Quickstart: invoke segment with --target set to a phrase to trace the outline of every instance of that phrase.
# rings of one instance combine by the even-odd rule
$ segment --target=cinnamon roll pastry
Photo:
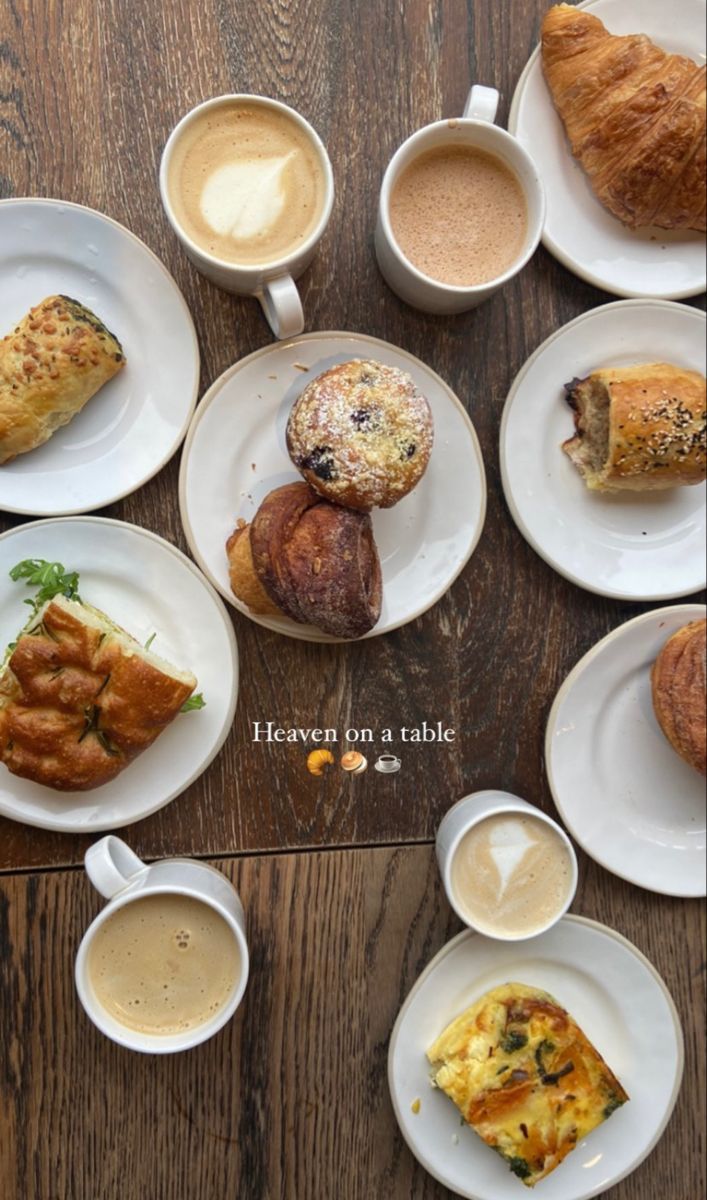
[[[653,705],[659,725],[673,747],[681,757],[703,775],[707,775],[706,666],[706,620],[698,620],[688,624],[672,635],[663,647],[654,664],[651,677]]]
[[[358,638],[370,631],[379,619],[382,599],[382,573],[369,515],[330,504],[305,483],[293,483],[276,489],[265,498],[247,531],[253,567],[252,575],[248,570],[245,553],[239,554],[237,568],[234,573],[234,535],[229,539],[232,586],[236,595],[256,611],[261,612],[262,598],[253,587],[253,574],[267,599],[283,614],[300,623],[310,624],[335,637]],[[246,531],[236,531],[235,554]]]
[[[554,104],[564,124],[573,154],[579,160],[599,201],[626,226],[705,231],[707,202],[705,181],[706,143],[705,67],[686,57],[667,53],[644,35],[613,36],[596,16],[566,3],[550,8],[542,25],[542,65]]]

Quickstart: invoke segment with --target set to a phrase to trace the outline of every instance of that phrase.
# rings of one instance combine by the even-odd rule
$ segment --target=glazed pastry
[[[653,666],[651,678],[654,711],[661,729],[679,755],[703,775],[707,775],[707,732],[706,709],[707,698],[706,665],[706,620],[698,620],[688,624],[676,632],[664,645]]]
[[[298,622],[312,625],[336,637],[357,639],[373,628],[380,616],[382,593],[381,569],[369,516],[333,505],[324,500],[306,484],[298,482],[281,487],[270,493],[260,506],[248,531],[255,573],[266,593],[282,613]]]
[[[253,612],[260,615],[283,615],[281,611],[268,595],[256,573],[253,562],[250,535],[250,526],[243,521],[233,531],[226,543],[226,550],[229,566],[229,576],[231,587],[235,595]]]
[[[0,675],[0,757],[11,773],[58,790],[87,790],[112,780],[154,741],[179,712],[197,684],[192,673],[180,671],[146,649],[98,610],[60,594],[44,604],[22,631]]]
[[[76,301],[64,296],[51,296],[30,310],[11,333],[0,341],[0,465],[46,442],[58,428],[69,422],[98,390],[124,366],[125,360],[121,345],[92,312]]]
[[[705,68],[685,57],[669,54],[642,35],[612,36],[597,17],[565,3],[549,9],[542,26],[542,65],[553,100],[565,127],[574,156],[579,160],[599,201],[629,227],[655,226],[666,229],[706,230]]]
[[[506,983],[486,993],[448,1025],[426,1053],[433,1069],[434,1083],[455,1103],[462,1117],[529,1188],[548,1176],[579,1143],[629,1099],[621,1084],[573,1018],[545,991],[520,983]]]
[[[312,381],[294,404],[287,427],[287,444],[291,458],[307,482],[326,499],[349,508],[366,511],[378,506],[385,508],[393,506],[416,486],[427,467],[433,443],[433,424],[429,406],[410,376],[401,370],[371,361],[354,360],[333,367]]]
[[[574,412],[576,431],[574,436],[563,443],[563,448],[577,467],[590,489],[606,491],[663,489],[705,480],[707,457],[707,436],[706,419],[707,397],[705,378],[698,373],[664,363],[657,363],[621,368],[606,368],[566,385],[567,400]]]

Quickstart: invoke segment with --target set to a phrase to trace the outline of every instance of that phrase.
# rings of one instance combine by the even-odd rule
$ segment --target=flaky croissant
[[[631,227],[655,226],[666,229],[706,230],[707,197],[705,180],[706,142],[705,68],[683,56],[668,54],[643,35],[613,36],[596,16],[563,3],[548,10],[542,25],[542,60],[544,73],[556,107],[564,123],[574,156],[578,158],[598,199],[625,224]]]

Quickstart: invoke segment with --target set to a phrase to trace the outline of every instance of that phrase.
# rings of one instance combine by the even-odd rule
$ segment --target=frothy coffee
[[[99,926],[90,945],[87,962],[88,976],[97,1001],[116,1021],[132,1030],[152,1035],[168,1035],[192,1030],[214,1017],[229,1000],[239,980],[241,968],[240,954],[231,927],[217,911],[199,900],[176,894],[157,894],[134,900],[117,910]]]
[[[459,908],[476,928],[493,936],[524,937],[547,926],[566,906],[573,880],[573,864],[565,843],[550,825],[533,817],[518,813],[491,815],[472,827],[462,838],[454,854],[451,866],[451,889]]]
[[[390,202],[390,221],[393,234],[403,255],[422,273],[441,283],[456,286],[473,286],[498,278],[515,263],[521,254],[526,240],[528,224],[527,206],[521,185],[511,170],[497,157],[472,147],[449,145],[424,152],[402,171],[392,191]]]
[[[186,125],[177,140],[169,162],[167,189],[175,217],[182,230],[200,249],[222,261],[243,266],[267,264],[293,253],[312,234],[324,210],[327,183],[317,149],[304,129],[285,112],[251,102],[232,101],[205,108]]]

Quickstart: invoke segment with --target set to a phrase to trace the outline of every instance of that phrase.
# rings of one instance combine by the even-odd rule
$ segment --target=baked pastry
[[[599,369],[584,379],[576,379],[566,385],[567,400],[574,411],[576,432],[562,447],[577,467],[590,489],[606,491],[662,489],[704,481],[707,468],[707,392],[705,378],[696,372],[664,363],[628,367]]]
[[[274,615],[283,616],[282,612],[266,592],[255,570],[253,562],[249,525],[243,520],[234,530],[226,542],[226,550],[229,566],[229,576],[231,587],[234,593],[252,612],[262,615]]]
[[[10,334],[0,340],[0,465],[46,442],[58,428],[69,422],[98,390],[124,366],[125,360],[121,345],[92,312],[77,301],[61,295],[49,297],[30,310]]]
[[[277,488],[264,499],[250,526],[237,532],[236,553],[242,537],[248,536],[253,573],[248,572],[246,552],[239,555],[237,569],[230,571],[231,583],[236,595],[248,605],[253,596],[260,605],[257,582],[279,612],[298,622],[310,624],[336,637],[359,638],[373,628],[380,616],[382,593],[381,569],[369,515],[333,505],[324,500],[306,484],[298,482]],[[233,564],[233,534],[228,554]]]
[[[697,620],[686,625],[670,637],[658,655],[652,669],[651,679],[653,706],[659,725],[673,747],[681,757],[703,775],[707,775],[707,717],[706,620]]]
[[[547,992],[519,983],[507,983],[488,992],[454,1020],[426,1052],[433,1069],[433,1083],[452,1099],[464,1119],[488,1145],[501,1155],[526,1186],[531,1187],[552,1172],[581,1140],[629,1099],[625,1090],[574,1020]]]
[[[705,179],[705,68],[685,57],[667,53],[643,35],[613,36],[596,16],[565,3],[549,9],[542,24],[542,65],[553,100],[565,127],[573,154],[579,160],[599,201],[629,227],[705,230],[707,202]]]
[[[376,507],[392,507],[415,487],[427,467],[433,443],[433,424],[430,409],[411,377],[400,369],[365,360],[354,360],[334,366],[309,383],[293,406],[287,426],[287,443],[290,456],[306,481],[326,499],[349,508],[366,511]]]
[[[60,594],[40,606],[19,637],[0,674],[0,758],[13,774],[62,791],[92,789],[113,779],[159,736],[194,690],[197,681],[191,673],[180,671],[150,652],[96,608]]]

